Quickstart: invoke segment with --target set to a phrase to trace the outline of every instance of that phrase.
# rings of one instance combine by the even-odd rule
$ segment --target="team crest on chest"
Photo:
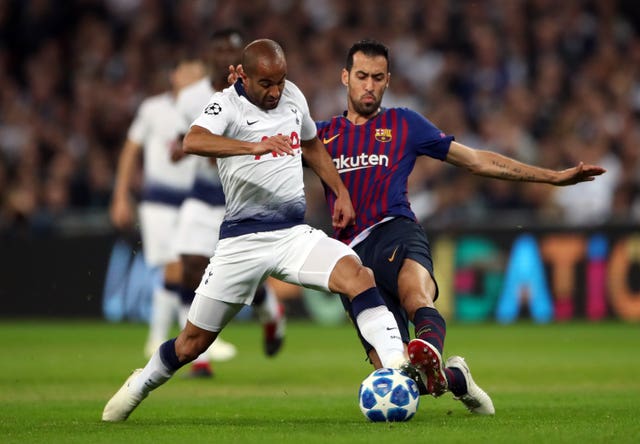
[[[388,142],[392,140],[392,130],[388,128],[376,128],[375,130],[375,134],[374,136],[377,141],[382,142]]]
[[[297,126],[298,125],[300,124],[300,120],[298,114],[298,110],[296,108],[292,107],[290,107],[290,109],[295,116],[295,121]]]

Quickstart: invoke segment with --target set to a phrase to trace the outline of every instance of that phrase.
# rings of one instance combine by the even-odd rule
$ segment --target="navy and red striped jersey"
[[[348,244],[360,233],[387,217],[398,216],[405,216],[416,220],[415,215],[411,209],[407,194],[408,178],[415,164],[417,156],[425,155],[441,160],[446,158],[453,137],[446,135],[427,119],[416,112],[406,108],[383,108],[379,114],[362,125],[354,125],[344,116],[337,116],[328,121],[317,122],[318,136],[328,151],[342,179],[350,193],[356,214],[356,224],[335,232],[334,237]],[[325,186],[325,195],[331,211],[334,209],[335,195]]]

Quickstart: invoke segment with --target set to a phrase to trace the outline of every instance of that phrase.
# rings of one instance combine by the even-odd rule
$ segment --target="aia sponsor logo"
[[[300,138],[297,132],[293,130],[289,137],[291,141],[291,145],[292,149],[297,150],[296,153],[299,153],[301,147],[300,142]],[[272,151],[271,156],[267,155],[255,155],[254,160],[261,160],[265,156],[268,158],[286,157],[284,154],[280,155]],[[269,138],[269,136],[262,136],[261,140],[265,140]]]

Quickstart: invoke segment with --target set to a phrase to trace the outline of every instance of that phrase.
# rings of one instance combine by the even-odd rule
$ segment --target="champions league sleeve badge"
[[[217,103],[213,102],[215,103],[210,104],[204,109],[204,113],[208,115],[218,115],[222,110],[221,106]]]

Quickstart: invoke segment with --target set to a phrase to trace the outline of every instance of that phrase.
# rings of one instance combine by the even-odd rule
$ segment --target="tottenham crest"
[[[392,140],[392,130],[387,128],[376,128],[375,131],[375,139],[380,142],[388,142]]]

